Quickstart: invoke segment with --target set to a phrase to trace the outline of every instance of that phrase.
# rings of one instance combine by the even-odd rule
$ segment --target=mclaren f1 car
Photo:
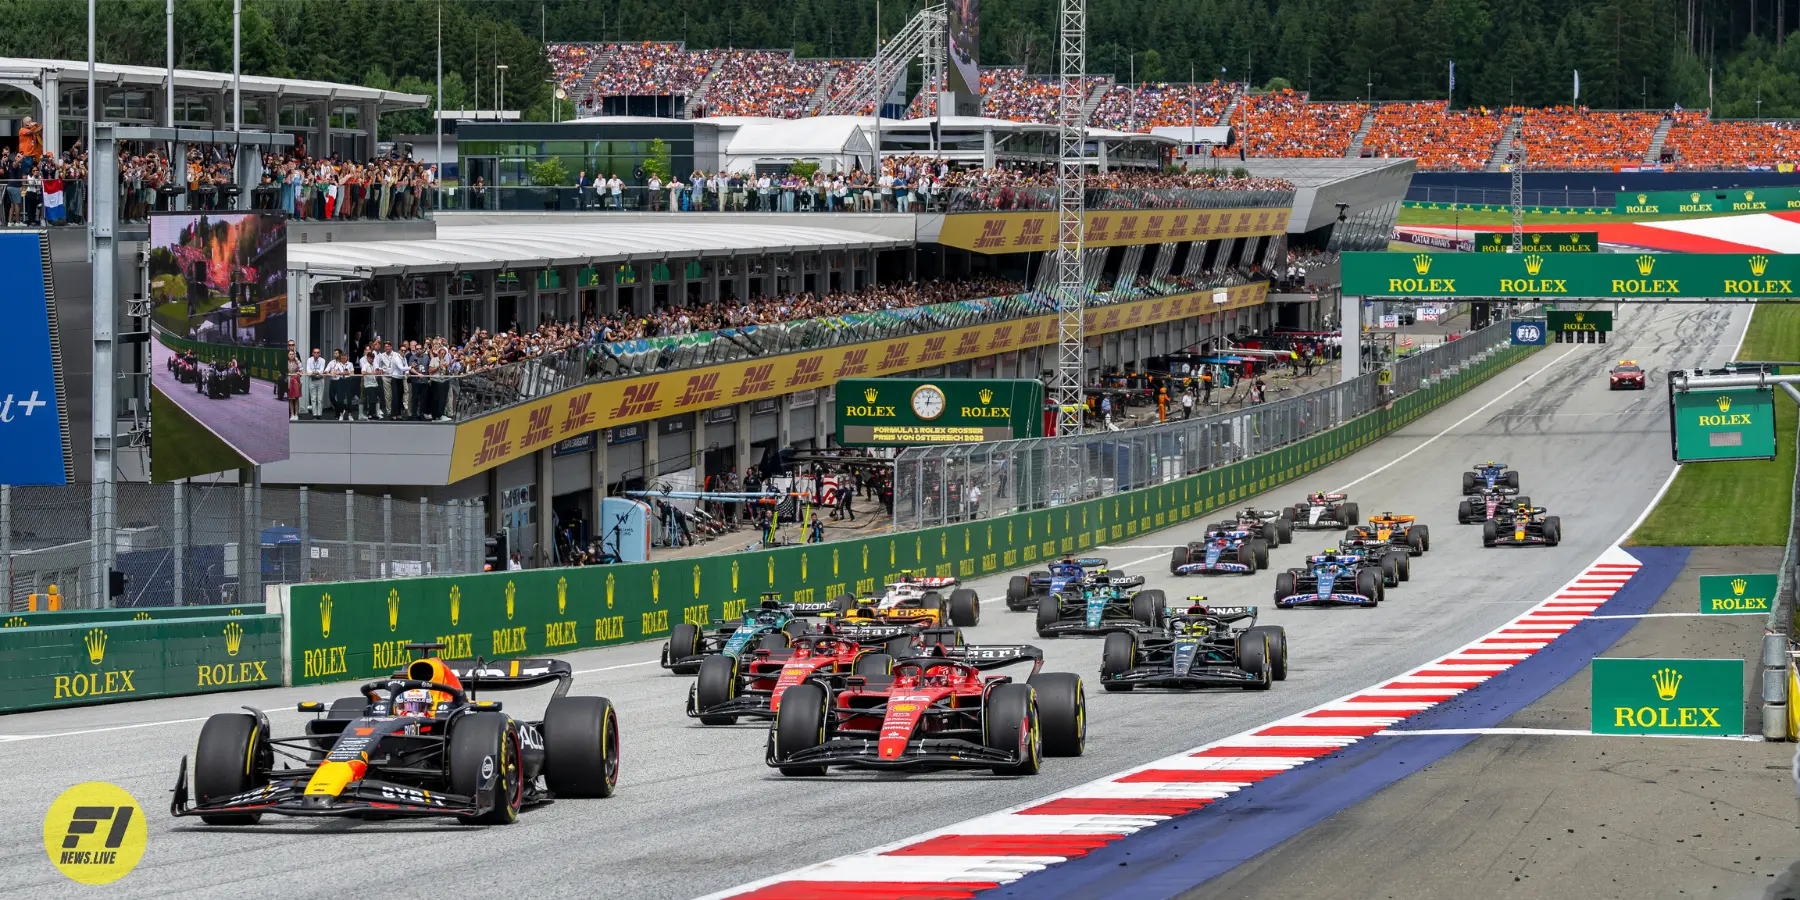
[[[1416,516],[1384,512],[1369,517],[1368,524],[1349,528],[1345,538],[1382,541],[1403,550],[1411,556],[1418,556],[1430,550],[1429,526],[1416,522]]]

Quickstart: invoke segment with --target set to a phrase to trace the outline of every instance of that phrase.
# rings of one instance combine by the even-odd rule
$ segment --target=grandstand
[[[1560,106],[1547,109],[1523,110],[1519,144],[1527,150],[1531,168],[1563,170],[1604,170],[1642,163],[1663,116],[1661,112],[1603,111]]]
[[[1314,103],[1303,93],[1290,90],[1280,91],[1246,95],[1238,106],[1233,123],[1239,130],[1238,138],[1249,155],[1284,157],[1341,157],[1346,156],[1352,140],[1370,109],[1367,103]],[[1220,154],[1235,152],[1221,149]]]
[[[1387,158],[1416,158],[1420,169],[1479,170],[1488,162],[1512,115],[1488,110],[1448,110],[1445,100],[1420,103],[1386,103],[1376,107],[1373,126],[1363,143],[1361,156]]]

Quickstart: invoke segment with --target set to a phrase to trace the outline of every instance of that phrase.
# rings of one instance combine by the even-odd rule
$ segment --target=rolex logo
[[[701,581],[702,573],[700,565],[695,565],[692,572],[693,580],[693,592],[696,599],[700,599],[701,589]]]
[[[1579,311],[1575,315],[1575,321],[1578,323],[1582,323],[1584,320],[1584,313]]]
[[[400,602],[400,598],[397,589],[391,588],[387,600],[389,626],[391,631],[397,630],[397,625]]]
[[[1747,189],[1744,193],[1744,197],[1745,201],[1753,201],[1755,197],[1755,192]]]
[[[615,582],[615,578],[614,574],[609,572],[606,577],[605,594],[606,605],[610,610],[613,606],[614,602]]]
[[[24,627],[28,626],[28,621],[18,616],[14,616],[7,619],[1,627],[7,628]]]
[[[227,652],[229,656],[237,656],[241,648],[243,633],[242,626],[235,622],[229,622],[224,630]]]
[[[732,590],[735,594],[739,587],[739,562],[734,559],[731,564],[731,578]],[[609,598],[609,606],[610,604],[610,596]]]
[[[1421,276],[1429,273],[1432,263],[1432,255],[1425,253],[1415,254],[1412,262],[1416,272]]]
[[[1529,254],[1524,257],[1525,267],[1530,275],[1537,275],[1541,270],[1544,260],[1542,256],[1537,254]]]
[[[1766,270],[1769,261],[1767,256],[1760,255],[1756,255],[1749,258],[1748,262],[1753,275],[1760,278]]]
[[[1639,193],[1636,197],[1637,203],[1640,205],[1647,203],[1647,195],[1643,193]]]
[[[1647,277],[1651,275],[1656,263],[1656,257],[1651,255],[1640,255],[1635,261],[1637,269],[1641,275]]]
[[[507,619],[512,619],[514,614],[515,604],[516,587],[514,582],[509,580],[505,589],[505,610]]]
[[[864,393],[865,400],[870,403],[874,403],[878,397],[878,393],[877,389],[871,387],[866,389]]]
[[[449,593],[451,625],[455,626],[459,624],[460,614],[460,603],[461,595],[460,586],[456,585],[452,585]]]
[[[1694,203],[1698,203],[1700,199],[1700,196],[1698,192],[1691,192],[1690,195],[1690,202]]]
[[[1541,234],[1535,233],[1531,235],[1531,241],[1533,245],[1541,244],[1542,240]]]
[[[1734,595],[1742,596],[1747,588],[1747,583],[1743,578],[1738,578],[1733,580],[1730,584]]]
[[[566,577],[559,577],[557,588],[557,595],[558,612],[561,616],[566,610],[566,603],[568,583]]]
[[[319,603],[321,628],[321,636],[328,639],[331,633],[332,603],[330,594],[324,593]]]
[[[1721,395],[1716,398],[1716,404],[1721,413],[1728,412],[1732,404],[1732,398],[1728,395]]]
[[[148,621],[153,619],[152,615],[147,612],[140,611],[134,615],[133,620],[136,621]]]
[[[660,603],[660,569],[653,569],[651,579],[653,603]]]
[[[1664,701],[1671,701],[1675,699],[1682,679],[1681,675],[1672,668],[1664,668],[1659,670],[1652,675],[1652,680],[1660,699]]]
[[[83,639],[91,664],[98,666],[103,663],[107,640],[107,636],[104,630],[100,628],[94,628],[87,633]]]
[[[993,392],[991,389],[983,388],[978,393],[979,398],[984,405],[990,403],[993,397]]]

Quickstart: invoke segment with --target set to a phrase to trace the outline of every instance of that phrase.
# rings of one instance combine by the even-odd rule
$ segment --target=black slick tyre
[[[699,627],[692,623],[683,622],[674,625],[668,647],[668,655],[671,663],[700,654],[701,643]],[[678,674],[692,674],[696,669],[690,665],[672,669]]]
[[[1028,576],[1016,575],[1009,579],[1006,595],[1006,604],[1009,609],[1015,611],[1021,611],[1027,608],[1030,594],[1030,582]]]
[[[1245,688],[1251,690],[1267,690],[1272,686],[1273,674],[1267,637],[1263,634],[1246,632],[1238,639],[1238,665],[1240,669],[1254,676],[1256,680],[1244,683]]]
[[[1179,568],[1189,563],[1189,548],[1185,545],[1179,545],[1172,548],[1171,555],[1170,570],[1172,575],[1180,575]]]
[[[1344,521],[1344,527],[1348,528],[1355,527],[1361,524],[1360,510],[1359,505],[1353,502],[1344,502],[1340,508],[1340,514]]]
[[[1101,665],[1102,688],[1108,692],[1129,692],[1135,686],[1128,682],[1117,682],[1113,678],[1128,673],[1135,666],[1136,650],[1136,636],[1128,632],[1114,632],[1107,635],[1104,640]]]
[[[994,773],[1000,775],[1034,775],[1040,770],[1042,751],[1034,689],[1028,684],[1009,683],[998,686],[988,693],[983,725],[984,744],[991,749],[1017,754],[1019,761],[1014,764],[993,767]]]
[[[980,602],[975,590],[967,588],[960,588],[952,591],[949,600],[949,624],[959,627],[974,627],[978,624],[980,616]]]
[[[1256,626],[1247,630],[1247,634],[1262,633],[1267,639],[1268,655],[1274,680],[1279,681],[1286,680],[1288,672],[1288,659],[1285,629],[1280,626]]]
[[[1252,539],[1249,544],[1256,558],[1257,565],[1259,569],[1264,569],[1268,568],[1269,562],[1269,547],[1266,541],[1260,539]]]
[[[1283,544],[1291,543],[1293,539],[1293,520],[1290,515],[1292,510],[1284,510],[1284,515],[1273,523],[1274,530]]]
[[[266,784],[273,761],[272,748],[256,717],[241,713],[221,713],[209,717],[202,729],[196,746],[193,783],[195,801],[200,804],[222,801]],[[255,825],[261,820],[260,812],[203,814],[202,821],[210,825]]]
[[[588,696],[565,696],[552,699],[546,708],[542,729],[545,746],[544,773],[547,787],[556,796],[568,798],[604,798],[612,796],[616,789],[621,757],[619,727],[615,710],[607,698]]]
[[[462,715],[453,720],[446,747],[450,792],[476,798],[477,802],[491,802],[491,808],[483,813],[459,819],[465,824],[504,825],[516,822],[523,799],[522,765],[519,738],[510,718],[500,712],[476,712]]]
[[[774,758],[778,763],[795,753],[822,746],[826,739],[826,692],[822,686],[810,682],[791,686],[783,693],[772,735]],[[799,766],[777,765],[783,776],[817,776],[825,774],[826,766]]]
[[[1077,757],[1083,754],[1085,747],[1085,690],[1080,676],[1073,673],[1038,673],[1030,678],[1028,683],[1035,691],[1036,695],[1042,754],[1048,757]]]
[[[864,676],[890,676],[895,661],[894,657],[884,653],[870,653],[859,657],[853,665],[853,674]]]
[[[1380,561],[1380,569],[1383,586],[1397,586],[1400,580],[1398,563],[1393,552],[1384,553]]]
[[[1060,595],[1052,595],[1044,598],[1039,601],[1036,612],[1036,629],[1039,636],[1045,638],[1053,637],[1054,633],[1050,630],[1060,621]]]
[[[1462,492],[1465,494],[1475,493],[1477,477],[1474,472],[1462,472]]]
[[[1165,593],[1159,589],[1148,589],[1134,594],[1131,601],[1133,618],[1140,623],[1154,627],[1160,626],[1164,620],[1166,601]]]
[[[1484,547],[1495,547],[1498,534],[1498,525],[1491,519],[1483,522],[1483,528],[1482,539]]]
[[[840,616],[855,608],[856,603],[853,595],[847,594],[841,594],[833,599],[831,605],[832,610]]]
[[[1471,501],[1465,499],[1460,501],[1457,512],[1457,516],[1459,524],[1469,524],[1474,520],[1475,515]]]
[[[1383,594],[1380,574],[1372,569],[1361,569],[1356,573],[1355,584],[1358,594],[1368,597],[1379,603],[1383,598]]]
[[[728,702],[737,696],[739,659],[721,654],[707,657],[702,661],[695,685],[696,708],[703,710]],[[734,715],[701,715],[700,722],[704,725],[730,725],[736,723],[738,717]],[[777,635],[765,635],[766,639]]]
[[[1555,546],[1560,543],[1560,517],[1554,516],[1547,516],[1542,529],[1546,545]]]
[[[1276,574],[1274,593],[1274,600],[1278,602],[1297,593],[1296,578],[1295,574],[1289,570]]]

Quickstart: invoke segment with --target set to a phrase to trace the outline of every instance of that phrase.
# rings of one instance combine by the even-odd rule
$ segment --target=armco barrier
[[[281,616],[260,614],[142,621],[92,623],[0,629],[0,712],[6,712],[280,685],[282,681]]]
[[[238,605],[205,605],[176,607],[135,607],[104,609],[69,609],[54,611],[25,612],[6,614],[0,621],[0,628],[13,628],[60,625],[64,626],[131,621],[164,621],[174,619],[199,618],[243,615],[243,607]],[[264,608],[259,604],[251,608],[259,612]]]
[[[1458,395],[1531,351],[1509,346],[1479,364],[1439,380],[1340,427],[1270,453],[1138,491],[1032,512],[890,536],[677,561],[296,586],[284,590],[290,684],[307,684],[372,677],[390,672],[407,659],[406,643],[435,640],[446,645],[445,658],[496,658],[549,654],[622,643],[666,638],[675,623],[738,615],[765,590],[799,602],[823,600],[844,592],[867,594],[903,571],[923,568],[937,575],[976,577],[1135,536],[1204,515],[1336,461]]]

